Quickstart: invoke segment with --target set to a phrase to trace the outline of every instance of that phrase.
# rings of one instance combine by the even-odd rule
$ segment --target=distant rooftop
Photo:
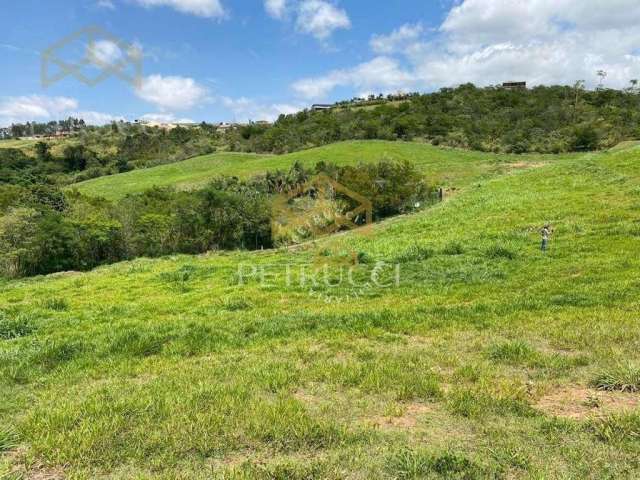
[[[502,86],[503,88],[508,89],[526,89],[527,87],[527,82],[525,81],[519,81],[517,82],[511,81],[509,82],[504,82]]]

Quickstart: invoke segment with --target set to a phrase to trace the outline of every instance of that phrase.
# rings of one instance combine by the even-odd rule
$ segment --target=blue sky
[[[531,84],[571,83],[584,78],[589,86],[598,82],[594,71],[605,68],[609,86],[624,86],[632,78],[640,77],[640,7],[637,0],[575,0],[397,0],[393,2],[373,2],[369,0],[48,0],[23,0],[4,5],[0,22],[0,52],[4,75],[0,76],[0,124],[29,120],[44,121],[78,113],[97,124],[113,118],[150,118],[207,121],[271,119],[320,101],[331,101],[369,93],[404,91],[428,91],[469,81],[485,86],[508,80],[527,80]],[[142,57],[143,75],[136,86],[114,77],[92,87],[71,76],[45,88],[40,79],[41,52],[58,40],[89,25],[99,26],[132,48],[125,51],[106,38],[94,45],[78,44],[62,53],[67,60],[79,59],[88,52],[107,64],[132,52]]]

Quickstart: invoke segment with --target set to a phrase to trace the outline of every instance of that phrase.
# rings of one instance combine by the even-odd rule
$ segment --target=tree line
[[[291,115],[282,115],[274,124],[250,123],[222,131],[214,125],[205,123],[187,128],[179,126],[171,130],[121,122],[101,127],[86,126],[82,120],[73,118],[46,124],[29,123],[15,126],[19,130],[39,131],[70,130],[73,136],[55,144],[40,141],[28,156],[18,150],[4,149],[0,153],[0,183],[31,182],[35,177],[45,182],[64,185],[106,175],[178,161],[219,150],[281,154],[347,140],[370,139],[426,142],[435,145],[500,153],[556,153],[605,149],[623,141],[640,137],[640,96],[637,82],[633,81],[630,88],[622,90],[604,89],[586,90],[582,81],[573,86],[536,87],[532,89],[512,90],[496,87],[478,88],[470,84],[426,94],[413,94],[338,102],[333,109],[317,112],[307,110]]]
[[[428,185],[412,163],[383,161],[379,163],[344,167],[321,163],[309,170],[296,162],[289,171],[269,172],[246,180],[230,177],[217,178],[201,190],[188,192],[167,188],[154,188],[140,194],[128,196],[116,202],[84,196],[76,191],[64,192],[56,185],[39,182],[0,185],[0,276],[11,278],[71,270],[86,270],[101,265],[138,257],[156,257],[176,253],[193,254],[222,249],[254,249],[269,248],[277,244],[272,231],[274,198],[284,195],[293,204],[297,198],[311,195],[303,187],[315,173],[322,172],[372,200],[374,218],[378,219],[417,208],[418,203],[432,199],[433,189]],[[353,208],[353,199],[333,191],[335,204],[345,211]]]
[[[101,127],[85,127],[74,135],[56,143],[38,141],[28,155],[22,150],[9,148],[0,149],[0,183],[21,183],[37,177],[46,182],[66,185],[106,175],[121,173],[134,169],[154,166],[178,161],[200,155],[212,153],[216,151],[219,138],[210,126],[199,126],[192,128],[177,127],[171,130],[140,125],[113,123],[112,125]]]
[[[249,152],[285,153],[340,141],[359,139],[372,139],[428,142],[437,145],[500,153],[555,153],[603,149],[613,146],[621,141],[640,137],[640,98],[636,83],[626,90],[600,89],[591,91],[585,89],[583,83],[579,82],[573,86],[542,86],[531,89],[511,90],[498,87],[477,88],[472,83],[427,94],[413,94],[399,102],[385,102],[376,106],[363,108],[356,103],[347,103],[339,108],[317,112],[306,110],[292,115],[282,116],[271,126],[250,125],[230,132],[228,140],[231,149]]]

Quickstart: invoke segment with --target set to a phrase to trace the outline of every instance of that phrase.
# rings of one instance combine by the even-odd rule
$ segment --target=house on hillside
[[[526,90],[527,88],[527,83],[526,81],[524,82],[504,82],[502,86],[503,89],[510,90]]]
[[[218,132],[226,132],[230,130],[234,127],[232,124],[224,122],[220,122],[216,127]]]
[[[333,107],[333,105],[327,104],[313,104],[311,108],[312,111],[320,111],[331,110]]]
[[[147,120],[135,120],[135,124],[141,125],[146,127],[162,129],[168,131],[175,129],[178,125],[174,123],[167,123],[155,121]]]

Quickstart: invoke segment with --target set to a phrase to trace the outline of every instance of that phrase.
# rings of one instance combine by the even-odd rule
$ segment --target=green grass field
[[[515,168],[523,168],[529,165],[557,161],[558,157],[546,155],[531,155],[523,156],[495,155],[461,150],[441,149],[426,144],[376,141],[362,141],[341,143],[280,156],[246,154],[220,153],[198,157],[184,161],[107,177],[102,177],[73,185],[72,187],[87,195],[104,197],[108,199],[118,199],[128,194],[139,193],[154,186],[175,186],[180,189],[192,189],[203,185],[218,175],[231,175],[246,177],[277,169],[288,170],[296,160],[310,167],[321,161],[332,162],[342,165],[353,164],[363,161],[372,162],[384,159],[409,160],[417,164],[432,181],[460,188],[477,179],[503,173]],[[569,155],[561,158],[573,157]]]
[[[36,140],[9,139],[7,140],[0,140],[0,148],[10,148],[21,149],[27,151],[31,151],[33,147],[37,142]]]
[[[373,229],[324,238],[292,251],[226,252],[127,262],[84,273],[67,273],[0,284],[0,469],[8,478],[209,479],[399,479],[442,478],[568,479],[639,478],[640,472],[640,330],[638,314],[640,223],[640,152],[636,149],[560,158],[504,157],[432,149],[424,146],[355,143],[352,156],[345,159],[344,144],[284,157],[262,158],[226,157],[197,178],[155,177],[164,184],[196,185],[213,173],[247,174],[265,167],[284,167],[296,158],[311,162],[340,153],[342,161],[357,161],[371,152],[413,156],[427,172],[461,186],[458,194],[429,210],[376,225]],[[136,189],[118,176],[84,184],[83,191],[115,198]],[[548,254],[539,252],[539,229],[547,221],[556,228]],[[352,284],[339,281],[340,270],[353,266]],[[152,170],[135,172],[142,182]],[[325,263],[331,284],[324,283]],[[361,262],[353,267],[354,251]]]

